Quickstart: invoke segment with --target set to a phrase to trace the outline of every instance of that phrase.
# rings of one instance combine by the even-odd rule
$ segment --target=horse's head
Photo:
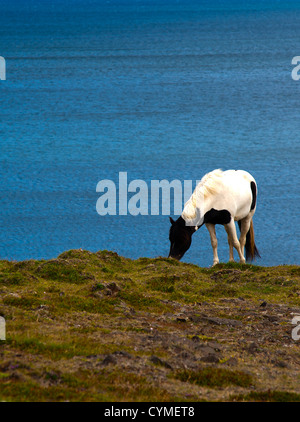
[[[169,237],[170,243],[171,241],[169,256],[178,260],[180,260],[189,248],[191,244],[192,238],[192,234],[195,230],[190,227],[185,225],[185,222],[181,216],[176,222],[170,217],[171,226],[170,228]]]

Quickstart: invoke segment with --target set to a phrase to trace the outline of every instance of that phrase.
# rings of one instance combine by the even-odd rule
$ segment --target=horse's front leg
[[[229,249],[229,262],[234,262],[233,247],[233,242],[230,229],[226,226],[228,225],[224,225],[224,227],[227,233]]]
[[[210,235],[211,243],[213,250],[213,266],[219,263],[218,253],[217,252],[217,248],[218,244],[215,230],[215,226],[214,224],[206,223],[206,226],[208,230]]]

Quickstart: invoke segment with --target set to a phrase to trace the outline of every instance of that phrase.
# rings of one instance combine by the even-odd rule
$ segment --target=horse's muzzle
[[[168,258],[172,258],[179,261],[182,257],[182,255],[177,255],[171,256],[173,255],[169,254]]]

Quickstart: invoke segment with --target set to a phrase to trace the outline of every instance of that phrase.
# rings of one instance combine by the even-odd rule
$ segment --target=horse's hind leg
[[[215,230],[215,226],[214,224],[206,223],[206,226],[209,232],[211,240],[211,244],[213,249],[213,265],[215,265],[219,263],[219,260],[217,250],[217,246],[218,244]]]
[[[230,260],[233,260],[233,251],[231,250],[232,246],[230,245],[233,245],[237,251],[239,255],[240,261],[240,263],[245,263],[245,258],[239,241],[237,236],[235,224],[233,217],[231,220],[229,224],[224,225],[228,235],[230,250]]]
[[[240,238],[239,240],[242,253],[244,254],[244,249],[246,241],[246,236],[250,228],[251,218],[252,220],[252,213],[251,215],[246,217],[239,222],[240,228]]]

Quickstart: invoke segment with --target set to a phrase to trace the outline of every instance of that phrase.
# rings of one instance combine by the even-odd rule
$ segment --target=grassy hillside
[[[0,313],[6,320],[6,341],[0,341],[0,400],[9,401],[228,401],[300,401],[300,364],[299,353],[300,341],[292,340],[292,317],[300,313],[300,266],[263,267],[237,264],[220,264],[210,270],[164,258],[129,260],[107,250],[95,253],[79,250],[71,250],[60,255],[57,259],[19,262],[0,261]]]

